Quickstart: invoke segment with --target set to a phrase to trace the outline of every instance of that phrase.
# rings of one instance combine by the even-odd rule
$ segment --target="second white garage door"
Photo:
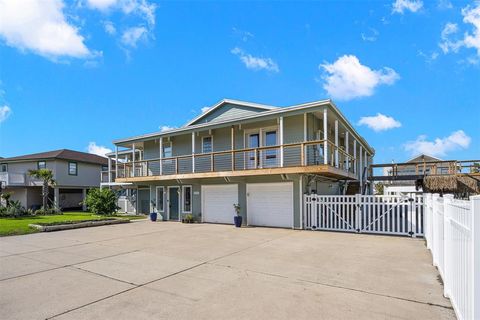
[[[263,226],[282,227],[292,228],[293,224],[293,182],[283,182],[281,183],[257,183],[247,184],[247,218],[249,225]]]
[[[238,203],[238,184],[224,184],[222,185],[204,185],[201,187],[202,207],[203,222],[234,224],[233,223],[235,212],[233,204]]]

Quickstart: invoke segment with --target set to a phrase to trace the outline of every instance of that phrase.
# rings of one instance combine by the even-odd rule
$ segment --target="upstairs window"
[[[202,138],[202,153],[211,153],[213,150],[212,142],[212,138],[211,136],[207,136]]]
[[[68,174],[71,175],[75,175],[75,177],[78,173],[78,169],[77,164],[76,162],[69,162],[68,165]]]
[[[169,143],[164,143],[163,146],[163,158],[168,158],[172,157],[172,146],[171,142]]]
[[[37,169],[46,169],[46,161],[38,161],[37,164]]]
[[[0,172],[7,172],[8,170],[8,165],[6,163],[2,163],[1,165],[0,163]]]

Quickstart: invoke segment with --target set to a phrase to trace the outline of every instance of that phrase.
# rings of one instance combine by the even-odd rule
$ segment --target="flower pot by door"
[[[156,212],[152,212],[151,214],[150,212],[150,220],[153,222],[157,220],[157,214]]]
[[[240,216],[235,216],[234,219],[235,226],[238,228],[241,227],[242,223],[242,217]]]

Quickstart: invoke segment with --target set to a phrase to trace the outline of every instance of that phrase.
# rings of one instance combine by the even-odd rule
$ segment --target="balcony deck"
[[[131,162],[118,163],[115,182],[121,183],[158,181],[180,179],[193,179],[223,177],[256,176],[282,174],[319,174],[331,178],[353,180],[358,179],[354,169],[357,164],[356,160],[353,156],[346,153],[342,148],[338,148],[329,141],[320,140],[314,141],[265,147],[231,150],[180,156],[158,159],[153,159]]]

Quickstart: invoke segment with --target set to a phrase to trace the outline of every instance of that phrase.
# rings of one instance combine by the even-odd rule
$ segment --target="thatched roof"
[[[426,176],[423,180],[423,191],[433,193],[467,193],[480,194],[480,178],[467,175],[453,175],[437,176],[433,175],[431,176]]]

